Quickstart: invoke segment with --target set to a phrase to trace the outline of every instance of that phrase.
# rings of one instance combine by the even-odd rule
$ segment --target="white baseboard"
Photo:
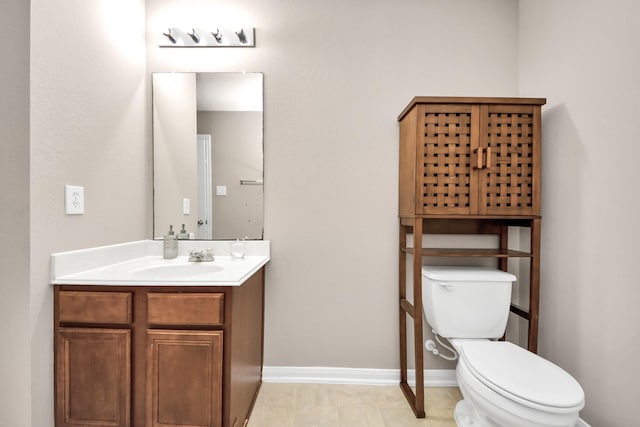
[[[576,427],[591,427],[591,426],[581,419],[578,419],[578,421],[576,425]]]
[[[331,384],[378,385],[398,385],[400,380],[400,371],[396,369],[374,369],[352,368],[312,367],[280,367],[264,366],[263,371],[263,382],[272,383],[308,383]],[[432,387],[458,386],[454,369],[445,369],[441,370],[424,370],[425,386]],[[408,384],[415,385],[415,374],[410,370],[408,374]]]

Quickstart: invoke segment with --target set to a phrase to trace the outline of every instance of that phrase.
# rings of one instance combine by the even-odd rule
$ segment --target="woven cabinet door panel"
[[[491,105],[481,107],[481,127],[480,146],[490,150],[490,165],[478,171],[480,175],[480,184],[479,213],[487,215],[539,215],[540,173],[540,106]]]
[[[478,143],[477,132],[479,125],[476,112],[477,108],[470,105],[425,105],[420,107],[418,122],[417,185],[416,214],[444,214],[463,215],[472,213],[476,210],[477,202],[474,189],[475,185],[471,167],[471,153]]]

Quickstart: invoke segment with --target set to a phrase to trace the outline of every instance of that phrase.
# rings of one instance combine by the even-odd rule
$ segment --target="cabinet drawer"
[[[147,319],[149,324],[154,325],[179,325],[210,326],[221,325],[224,321],[224,293],[149,293],[147,301]]]
[[[81,323],[129,324],[132,320],[132,298],[130,292],[98,292],[76,291],[60,291],[58,299],[59,322]]]

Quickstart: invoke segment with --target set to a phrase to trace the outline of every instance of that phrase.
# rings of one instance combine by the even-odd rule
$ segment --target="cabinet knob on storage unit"
[[[474,154],[476,154],[476,160],[473,166],[474,169],[478,169],[491,168],[492,164],[491,159],[491,147],[486,147],[486,149],[483,147],[478,147],[473,150]]]
[[[479,147],[474,149],[474,154],[476,154],[476,160],[472,167],[475,169],[482,169],[483,167],[482,159],[483,155],[483,147]]]

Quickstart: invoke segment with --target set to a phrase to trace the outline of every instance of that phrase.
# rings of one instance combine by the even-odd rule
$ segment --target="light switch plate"
[[[227,194],[227,187],[223,185],[224,186],[216,186],[216,195],[221,196],[226,196]]]
[[[65,185],[65,213],[72,215],[80,215],[84,214],[84,187],[80,186]]]

